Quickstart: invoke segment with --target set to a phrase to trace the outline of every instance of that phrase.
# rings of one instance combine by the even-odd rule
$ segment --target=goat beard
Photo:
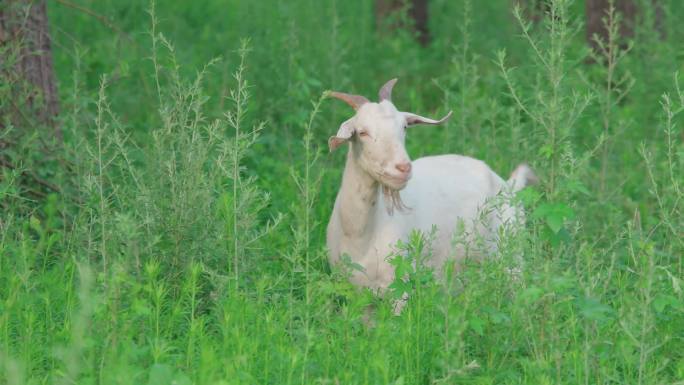
[[[400,191],[391,188],[385,185],[382,185],[382,189],[385,200],[385,204],[387,211],[390,216],[393,215],[394,211],[405,212],[411,209],[406,206],[402,200],[400,195]]]

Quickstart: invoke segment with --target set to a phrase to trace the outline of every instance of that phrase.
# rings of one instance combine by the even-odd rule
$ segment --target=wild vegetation
[[[422,47],[407,28],[377,34],[371,1],[182,1],[82,0],[76,8],[50,1],[49,12],[59,90],[62,142],[55,144],[38,124],[2,116],[1,149],[15,167],[2,167],[0,186],[0,384],[36,384],[675,384],[684,382],[684,215],[683,83],[684,3],[661,0],[661,20],[645,0],[628,44],[619,38],[620,15],[611,11],[604,19],[609,33],[592,52],[583,35],[583,2],[552,0],[545,16],[531,23],[509,1],[431,0],[430,43]],[[345,150],[329,155],[326,141],[351,114],[346,106],[327,99],[326,89],[374,96],[380,84],[399,76],[393,99],[398,108],[437,117],[453,109],[454,117],[443,126],[416,127],[408,133],[407,148],[412,159],[431,154],[458,153],[482,159],[504,178],[522,161],[530,162],[541,183],[517,194],[527,211],[526,232],[502,239],[497,256],[436,278],[422,262],[430,252],[430,234],[414,233],[390,259],[400,277],[389,296],[380,299],[347,283],[352,269],[329,268],[324,230],[339,186]],[[19,80],[11,74],[17,51],[4,44],[0,49],[0,111],[24,111],[12,96]],[[407,292],[411,298],[400,316],[393,315],[392,300]],[[521,274],[510,275],[510,261],[523,255]],[[370,326],[366,318],[369,304],[376,309]]]

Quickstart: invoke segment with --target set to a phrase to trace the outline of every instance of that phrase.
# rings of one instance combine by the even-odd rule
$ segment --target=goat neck
[[[343,176],[342,185],[339,194],[340,207],[338,207],[343,231],[346,236],[355,237],[363,237],[364,234],[368,234],[367,230],[372,224],[373,218],[373,214],[377,208],[377,204],[379,183],[374,179],[358,164],[353,149],[353,143],[350,144]]]

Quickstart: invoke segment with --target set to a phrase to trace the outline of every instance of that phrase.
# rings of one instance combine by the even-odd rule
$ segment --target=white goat
[[[506,183],[482,161],[459,155],[445,155],[425,157],[411,162],[404,145],[407,127],[420,124],[439,124],[451,117],[451,111],[441,120],[433,120],[410,113],[398,111],[391,101],[391,91],[397,79],[393,79],[386,83],[379,91],[380,103],[372,103],[362,96],[334,92],[330,95],[346,102],[356,110],[356,115],[343,123],[336,135],[328,139],[331,152],[345,142],[350,144],[342,181],[327,230],[327,241],[331,264],[338,264],[343,254],[348,254],[353,262],[361,266],[364,271],[352,271],[352,284],[377,290],[381,295],[394,279],[394,271],[387,259],[392,253],[394,245],[400,240],[406,241],[414,228],[428,234],[435,225],[437,230],[432,246],[432,259],[426,262],[439,273],[446,261],[452,259],[457,263],[465,257],[465,252],[460,246],[452,250],[452,236],[460,219],[469,231],[485,239],[486,249],[477,253],[481,256],[495,251],[499,226],[505,223],[520,221],[522,212],[510,203],[511,194],[536,180],[533,171],[524,164],[518,167]],[[486,202],[496,196],[503,197],[503,203],[493,210],[485,211]]]

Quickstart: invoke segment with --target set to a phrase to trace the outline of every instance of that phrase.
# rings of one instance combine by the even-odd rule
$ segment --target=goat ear
[[[423,124],[437,125],[442,123],[449,119],[452,115],[452,111],[449,111],[447,115],[442,118],[438,120],[435,120],[417,115],[412,113],[404,112],[403,113],[406,119],[408,126]]]
[[[328,142],[329,148],[331,152],[335,150],[341,145],[346,142],[351,138],[355,131],[354,123],[353,122],[354,118],[351,118],[346,121],[342,123],[336,135],[329,138]]]

